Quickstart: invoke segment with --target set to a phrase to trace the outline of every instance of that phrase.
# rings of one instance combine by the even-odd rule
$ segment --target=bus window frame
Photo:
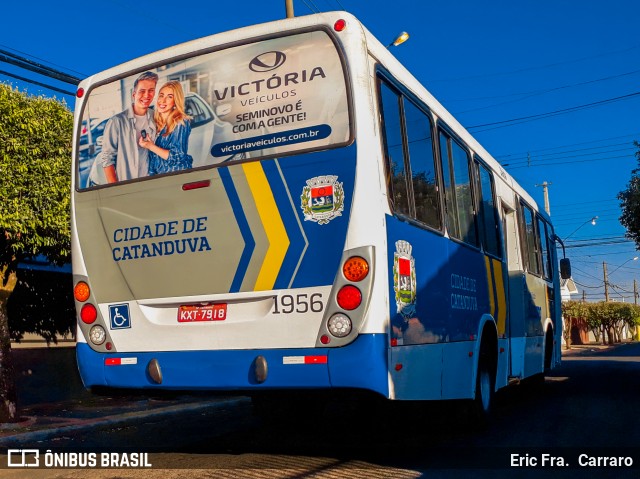
[[[489,175],[491,187],[491,195],[494,203],[493,214],[496,227],[497,255],[487,250],[484,241],[484,232],[480,237],[480,242],[484,253],[500,261],[504,261],[504,241],[502,227],[501,228],[502,220],[497,208],[498,200],[496,192],[496,186],[494,172],[483,159],[474,153],[473,155],[474,173],[476,184],[476,193],[477,201],[476,206],[478,222],[478,230],[480,231],[482,222],[482,230],[486,232],[486,228],[484,224],[484,220],[480,214],[480,202],[482,199],[479,194],[482,190],[479,168],[484,168]]]
[[[385,184],[389,208],[393,216],[403,221],[426,230],[434,232],[444,236],[445,232],[444,201],[443,190],[442,173],[437,154],[436,140],[434,136],[437,130],[436,125],[437,120],[429,108],[414,94],[391,74],[381,65],[377,63],[375,74],[375,92],[377,97],[375,103],[377,120],[380,131],[382,158],[384,164]],[[438,213],[440,222],[440,228],[436,228],[417,219],[397,212],[394,207],[390,186],[391,174],[387,153],[387,139],[385,123],[381,106],[381,86],[382,82],[399,96],[400,101],[401,124],[403,148],[403,156],[408,194],[411,200],[409,207],[415,217],[415,198],[413,189],[412,174],[409,149],[407,144],[408,138],[406,127],[406,120],[404,112],[404,101],[408,100],[428,118],[430,124],[431,138],[431,144],[439,203]]]
[[[524,259],[523,263],[526,269],[526,272],[537,277],[543,278],[543,274],[540,270],[542,265],[540,246],[538,243],[539,239],[537,220],[538,214],[537,210],[532,207],[525,201],[521,198],[519,198],[519,216],[522,227],[520,233],[521,249]],[[533,232],[534,250],[538,265],[538,271],[532,271],[530,263],[529,246],[526,230],[527,225],[524,213],[524,208],[527,208],[531,212]]]
[[[547,283],[552,283],[554,274],[552,255],[551,249],[552,245],[549,233],[550,225],[540,214],[536,214],[536,218],[538,230],[538,237],[540,242],[541,242],[543,237],[546,244],[547,257],[546,266],[545,265],[542,243],[540,244],[539,253],[540,257],[539,259],[542,267],[541,276]],[[540,230],[540,224],[544,225],[544,236]],[[548,269],[549,275],[546,274]]]
[[[477,195],[475,180],[475,176],[472,165],[475,154],[459,136],[442,120],[438,118],[437,127],[438,157],[441,170],[443,160],[440,154],[441,150],[440,143],[440,132],[444,133],[452,142],[455,141],[467,155],[467,166],[469,177],[469,186],[471,190],[471,202],[473,209],[473,220],[476,238],[476,244],[470,243],[463,239],[452,236],[448,229],[448,225],[445,221],[445,228],[447,231],[450,239],[457,242],[468,246],[481,252],[481,241],[479,233],[478,224]],[[444,198],[444,208],[450,207],[446,202],[446,195],[444,183],[444,171],[442,174],[443,179],[442,194]],[[451,145],[448,140],[447,145],[448,156],[447,162],[454,157],[451,149]],[[457,219],[457,199],[454,198],[456,208],[455,213]],[[447,216],[447,211],[445,208],[445,220]],[[451,170],[451,163],[448,168]]]
[[[353,77],[348,67],[346,51],[333,30],[328,25],[318,25],[288,31],[250,37],[245,39],[205,48],[180,55],[170,56],[161,61],[150,63],[142,67],[130,70],[95,83],[86,89],[78,123],[75,127],[77,131],[73,158],[75,181],[75,193],[81,193],[157,179],[234,165],[305,154],[332,149],[345,148],[351,146],[356,141],[355,126],[355,109],[353,87]],[[80,163],[79,158],[82,121],[93,90],[100,87],[122,79],[138,75],[146,71],[181,62],[185,60],[202,56],[237,47],[274,39],[298,35],[319,31],[326,33],[334,45],[341,64],[347,99],[347,106],[349,135],[346,141],[328,146],[319,146],[293,151],[276,153],[257,158],[252,158],[229,161],[183,170],[110,183],[79,188],[80,170]],[[153,52],[148,55],[156,54]]]

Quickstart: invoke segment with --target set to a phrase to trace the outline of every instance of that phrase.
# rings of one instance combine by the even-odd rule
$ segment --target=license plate
[[[219,321],[225,320],[227,315],[227,303],[217,303],[219,304],[200,305],[196,306],[188,305],[181,305],[178,311],[178,322],[184,323],[185,322]]]

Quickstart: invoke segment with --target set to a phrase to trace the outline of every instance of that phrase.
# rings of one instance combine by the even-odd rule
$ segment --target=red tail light
[[[352,285],[346,285],[340,289],[337,295],[336,299],[339,306],[343,309],[349,311],[356,309],[360,305],[362,301],[362,294],[358,288]]]
[[[97,316],[97,311],[94,305],[90,303],[86,303],[82,308],[80,314],[81,319],[84,323],[88,324],[92,324],[96,320]]]

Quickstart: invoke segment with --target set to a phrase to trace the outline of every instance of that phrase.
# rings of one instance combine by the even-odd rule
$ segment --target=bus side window
[[[440,147],[442,168],[445,188],[447,219],[450,236],[454,237],[473,245],[478,245],[476,230],[473,195],[469,172],[469,156],[464,148],[445,133],[440,131]]]
[[[540,274],[539,253],[539,245],[534,222],[534,216],[532,210],[522,202],[521,204],[524,227],[523,256],[527,259],[528,268],[529,272],[538,275]]]
[[[549,236],[547,230],[547,223],[540,218],[538,218],[538,228],[539,242],[541,246],[542,263],[542,267],[543,277],[548,280],[551,280],[552,276],[552,270],[550,254],[549,241]]]
[[[421,110],[410,101],[404,101],[407,139],[411,169],[413,192],[415,204],[415,219],[435,229],[441,229],[440,201],[433,149],[431,121],[428,115]]]
[[[479,202],[478,211],[479,226],[484,246],[484,251],[497,257],[502,257],[501,251],[500,242],[499,220],[495,200],[495,190],[492,176],[489,170],[482,164],[476,161],[478,201]]]
[[[386,84],[380,81],[380,95],[385,154],[388,179],[388,186],[390,190],[390,196],[394,213],[410,217],[408,190],[404,159],[400,103],[400,96],[389,88]]]

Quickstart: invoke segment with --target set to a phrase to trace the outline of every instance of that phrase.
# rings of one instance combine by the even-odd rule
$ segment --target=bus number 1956
[[[324,305],[321,293],[314,293],[310,295],[305,293],[294,295],[283,295],[275,297],[273,314],[289,314],[294,312],[303,314],[304,313],[311,312],[318,313],[323,311]]]

